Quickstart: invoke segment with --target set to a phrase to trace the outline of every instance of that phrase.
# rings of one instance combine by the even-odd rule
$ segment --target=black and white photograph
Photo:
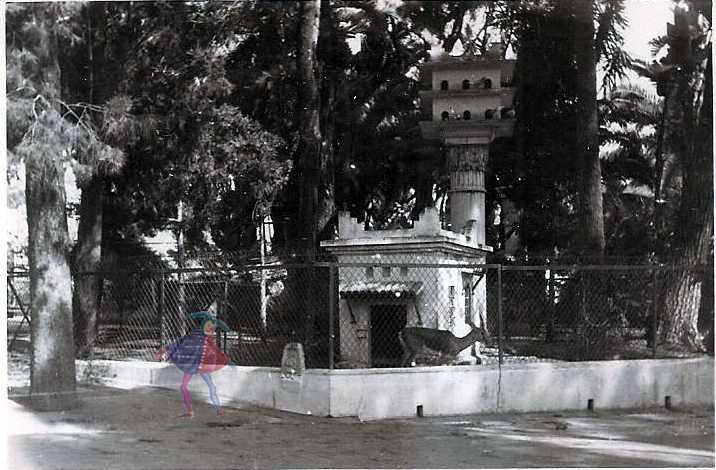
[[[0,366],[3,434],[0,463],[13,470],[97,469],[478,468],[714,468],[714,202],[712,0],[530,0],[456,1],[394,0],[68,1],[3,1],[5,87],[2,185],[7,317]]]

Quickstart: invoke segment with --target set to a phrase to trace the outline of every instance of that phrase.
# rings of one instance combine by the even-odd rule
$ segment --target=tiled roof
[[[366,282],[360,281],[340,285],[339,289],[342,297],[347,298],[376,297],[388,297],[392,298],[409,297],[415,297],[419,294],[422,287],[422,282]]]

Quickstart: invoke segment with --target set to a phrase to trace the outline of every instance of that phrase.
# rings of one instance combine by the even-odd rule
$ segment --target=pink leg
[[[188,415],[192,415],[192,401],[191,396],[188,389],[188,385],[193,375],[189,373],[184,373],[181,388],[182,396],[185,407]]]

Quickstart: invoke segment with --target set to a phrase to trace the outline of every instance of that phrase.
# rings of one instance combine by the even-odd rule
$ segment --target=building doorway
[[[371,367],[396,367],[400,366],[403,353],[402,347],[399,341],[398,336],[401,330],[406,326],[407,316],[407,305],[398,305],[385,304],[381,305],[372,305],[370,309],[371,341]]]

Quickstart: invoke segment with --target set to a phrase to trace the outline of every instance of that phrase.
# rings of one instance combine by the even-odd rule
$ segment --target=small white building
[[[398,340],[398,332],[406,326],[422,326],[453,331],[459,337],[471,331],[465,320],[480,325],[485,319],[485,275],[474,265],[485,264],[485,255],[492,249],[479,243],[472,234],[461,234],[442,229],[437,209],[427,208],[410,229],[366,231],[361,223],[344,212],[339,215],[339,238],[321,243],[326,250],[337,256],[339,263],[339,328],[341,361],[356,367],[382,367],[399,365],[403,352]],[[465,350],[460,358],[470,360],[470,350]]]

